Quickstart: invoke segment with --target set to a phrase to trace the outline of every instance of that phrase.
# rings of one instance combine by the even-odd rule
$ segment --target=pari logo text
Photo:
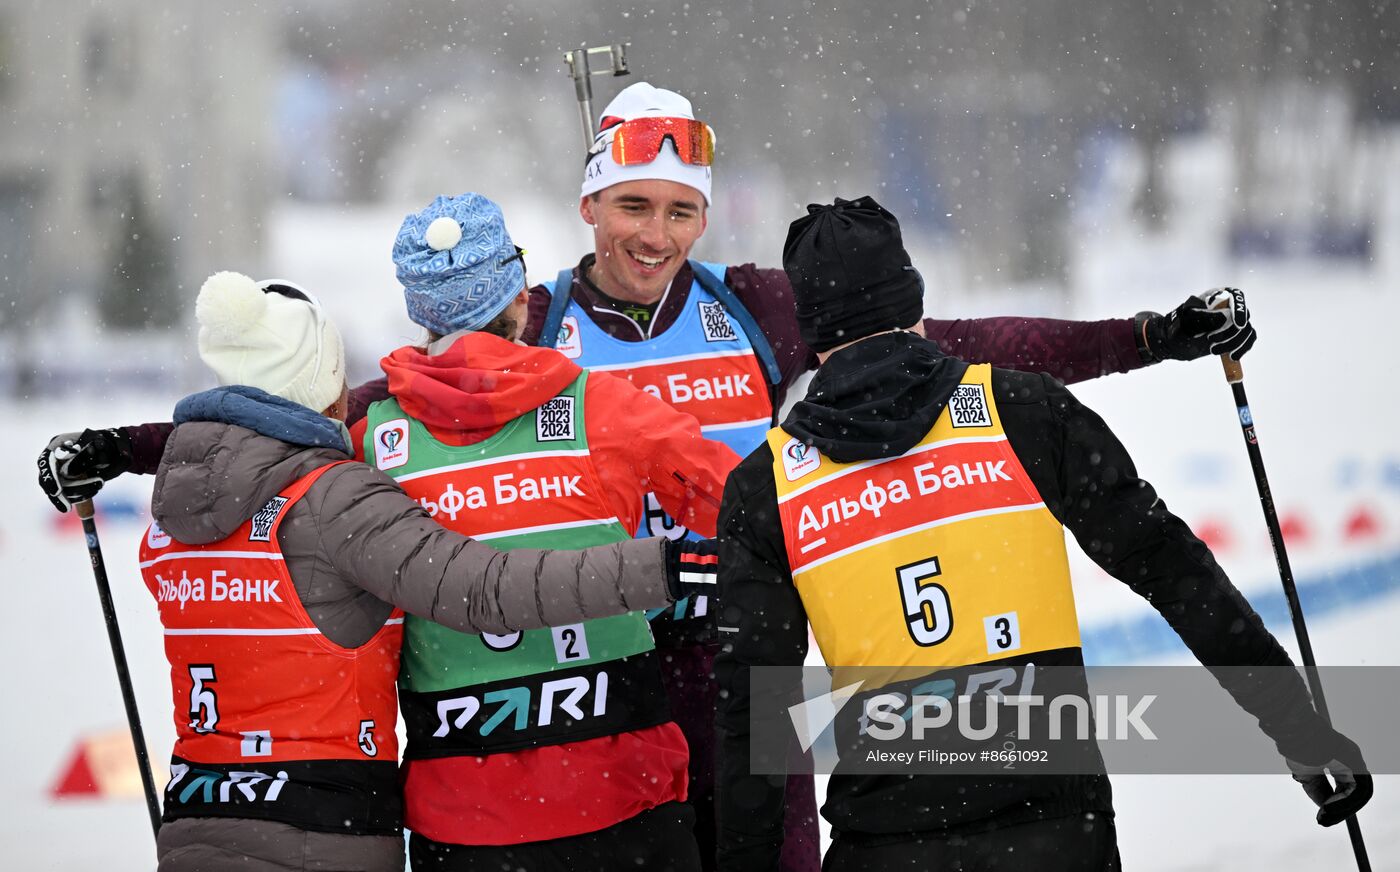
[[[489,691],[480,696],[468,695],[440,700],[436,704],[437,728],[432,735],[435,739],[447,737],[454,731],[469,730],[484,738],[504,725],[507,730],[522,732],[534,727],[549,727],[559,718],[574,723],[603,717],[607,713],[609,678],[607,670],[598,670],[594,676],[578,675],[543,681],[539,687],[521,686]]]
[[[180,804],[201,803],[228,803],[275,802],[289,779],[287,772],[237,771],[226,773],[210,769],[195,768],[183,763],[171,763],[171,777],[165,789],[168,801],[173,798]],[[233,794],[235,789],[241,796]]]

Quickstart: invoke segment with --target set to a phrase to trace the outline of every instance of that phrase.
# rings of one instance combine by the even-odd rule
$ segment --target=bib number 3
[[[930,580],[942,575],[937,556],[926,559],[899,567],[897,573],[899,590],[908,630],[913,641],[921,647],[930,647],[945,641],[952,632],[953,622],[949,597],[944,587]]]

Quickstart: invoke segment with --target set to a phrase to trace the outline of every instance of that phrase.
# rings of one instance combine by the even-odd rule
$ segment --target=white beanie
[[[196,319],[200,325],[198,340],[200,357],[215,373],[221,385],[248,385],[322,413],[339,399],[346,381],[344,350],[340,334],[316,300],[293,283],[280,280],[257,282],[242,274],[227,271],[214,274],[204,282],[196,302]],[[306,296],[306,301],[265,289],[273,286],[287,288]]]
[[[679,160],[672,142],[664,142],[655,160],[647,164],[620,166],[612,159],[610,146],[612,135],[610,129],[602,129],[595,137],[594,148],[605,142],[609,145],[590,157],[586,165],[580,199],[618,183],[641,180],[657,180],[672,181],[694,188],[702,194],[708,206],[711,201],[711,166],[691,166]],[[609,103],[602,116],[627,120],[647,116],[695,119],[690,101],[676,92],[657,88],[646,82],[638,82],[624,89]]]

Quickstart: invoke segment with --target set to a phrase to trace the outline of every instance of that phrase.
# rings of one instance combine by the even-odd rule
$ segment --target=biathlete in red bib
[[[385,475],[351,459],[345,411],[344,357],[340,336],[315,299],[291,283],[220,273],[205,283],[197,302],[200,354],[224,386],[182,399],[155,482],[151,524],[140,545],[140,570],[159,611],[169,664],[176,737],[157,848],[161,872],[326,868],[388,872],[404,868],[395,689],[405,615],[459,632],[511,633],[670,602],[665,549],[616,542],[581,551],[498,550],[443,528]],[[59,470],[80,447],[55,448],[44,461]]]

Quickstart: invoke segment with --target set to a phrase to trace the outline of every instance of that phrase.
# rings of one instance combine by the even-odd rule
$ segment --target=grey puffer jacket
[[[288,510],[277,537],[295,589],[313,622],[329,640],[345,648],[367,643],[389,616],[394,607],[463,632],[508,632],[569,623],[669,604],[662,539],[633,540],[576,551],[513,550],[505,553],[442,528],[387,475],[354,461],[331,468]],[[155,483],[152,512],[159,525],[178,542],[191,545],[211,544],[229,536],[280,491],[317,468],[350,458],[345,427],[311,411],[251,388],[234,386],[187,397],[176,409],[177,426],[165,448]],[[404,867],[402,837],[310,832],[277,821],[193,816],[164,822],[157,840],[159,872],[301,872],[330,868],[368,872],[397,872]]]
[[[297,593],[322,634],[340,646],[357,647],[370,639],[395,607],[463,632],[501,633],[564,624],[668,604],[663,545],[660,540],[632,540],[575,551],[517,550],[502,552],[442,528],[386,474],[362,464],[348,462],[325,473],[284,517],[278,538]],[[163,529],[183,544],[207,544],[227,537],[282,489],[317,468],[350,457],[344,450],[295,445],[228,423],[192,422],[177,426],[165,450],[155,483],[152,513]]]

